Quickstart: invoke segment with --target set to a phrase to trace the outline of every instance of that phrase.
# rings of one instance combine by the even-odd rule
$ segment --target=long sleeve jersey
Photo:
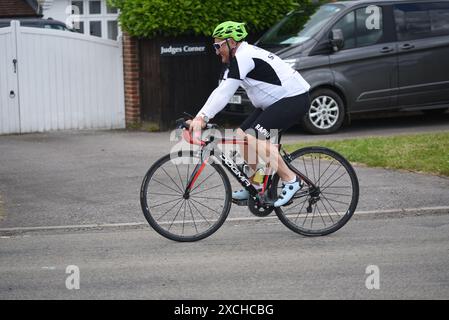
[[[298,72],[292,68],[276,55],[258,47],[251,45],[246,42],[242,42],[237,49],[235,55],[231,60],[229,66],[225,71],[223,75],[223,79],[218,86],[211,94],[203,107],[197,114],[203,114],[211,119],[226,106],[233,95],[240,86],[244,89],[252,103],[255,107],[264,109],[283,98],[294,96],[307,92],[310,86]]]

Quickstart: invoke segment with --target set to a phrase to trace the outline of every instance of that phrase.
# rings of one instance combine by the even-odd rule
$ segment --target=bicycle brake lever
[[[183,112],[183,115],[187,116],[189,119],[193,119],[196,118],[192,115],[186,112]]]
[[[184,118],[180,118],[175,121],[176,125],[176,126],[177,129],[181,129],[188,128],[188,125],[186,123]]]

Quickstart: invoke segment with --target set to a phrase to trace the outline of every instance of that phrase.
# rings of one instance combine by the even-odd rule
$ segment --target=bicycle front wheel
[[[203,168],[189,194],[184,194],[187,184],[195,169],[201,165],[201,159],[192,152],[186,154],[180,153],[169,154],[157,161],[148,171],[142,183],[140,198],[143,212],[146,219],[153,229],[166,238],[176,241],[195,241],[203,239],[209,236],[219,229],[226,219],[231,207],[231,186],[228,178],[222,167],[214,162],[214,158],[211,157]]]
[[[290,165],[307,177],[314,183],[317,188],[313,190],[310,186],[306,185],[295,196],[291,205],[275,208],[275,212],[283,224],[295,232],[307,236],[322,236],[335,232],[347,223],[352,216],[357,206],[359,197],[359,188],[358,179],[352,166],[345,158],[336,152],[327,148],[319,147],[306,147],[292,153]],[[273,177],[272,197],[276,199],[282,187],[278,176]]]

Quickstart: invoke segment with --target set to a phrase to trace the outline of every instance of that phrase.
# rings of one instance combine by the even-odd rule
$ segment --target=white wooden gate
[[[125,128],[123,73],[121,39],[115,41],[64,31],[37,28],[21,27],[17,21],[13,21],[10,27],[0,29],[0,134],[11,133],[40,132],[52,130],[77,129]]]

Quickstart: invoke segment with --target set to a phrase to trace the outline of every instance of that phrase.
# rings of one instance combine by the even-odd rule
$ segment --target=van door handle
[[[407,43],[405,44],[403,44],[400,48],[403,50],[409,50],[414,48],[415,46],[411,44]]]
[[[384,47],[379,51],[382,53],[388,53],[394,51],[394,48],[392,47]]]

